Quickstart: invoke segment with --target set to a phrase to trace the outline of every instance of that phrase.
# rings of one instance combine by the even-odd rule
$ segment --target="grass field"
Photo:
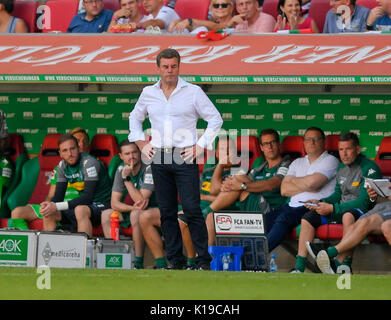
[[[387,300],[391,299],[391,275],[351,275],[351,289],[340,290],[337,286],[338,275],[273,273],[192,271],[150,270],[111,270],[89,269],[67,269],[51,268],[50,289],[37,289],[37,279],[42,275],[34,268],[0,267],[0,300],[7,299],[37,299],[41,300],[50,299],[95,299],[120,300],[124,299],[151,300],[246,300],[291,299],[306,300],[304,299],[326,300],[335,299],[339,300],[364,299]]]

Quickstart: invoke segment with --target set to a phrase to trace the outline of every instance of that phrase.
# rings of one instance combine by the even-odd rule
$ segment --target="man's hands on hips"
[[[204,153],[204,148],[200,147],[197,143],[193,146],[188,148],[186,148],[181,151],[181,155],[185,162],[190,162],[192,161]]]

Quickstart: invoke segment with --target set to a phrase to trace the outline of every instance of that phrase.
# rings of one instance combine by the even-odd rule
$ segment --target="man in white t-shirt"
[[[144,9],[150,14],[143,18],[140,23],[139,28],[146,29],[150,26],[154,27],[158,27],[162,30],[166,30],[171,22],[175,20],[180,19],[179,15],[173,9],[163,5],[163,0],[143,0],[142,2]]]
[[[289,203],[283,205],[279,210],[280,212],[272,228],[268,234],[268,239],[269,251],[271,251],[280,244],[280,243],[291,230],[291,229],[300,224],[302,216],[309,210],[304,206],[304,202],[313,199],[320,199],[328,196],[333,193],[336,181],[335,180],[336,173],[339,161],[336,158],[325,151],[325,136],[322,129],[315,127],[311,127],[306,130],[304,137],[304,148],[307,154],[305,157],[299,158],[292,162],[286,175],[281,184],[281,194],[290,198]]]

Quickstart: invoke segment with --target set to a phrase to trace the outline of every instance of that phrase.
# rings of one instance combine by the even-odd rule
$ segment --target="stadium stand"
[[[23,20],[26,24],[30,33],[33,33],[37,31],[36,22],[36,13],[38,6],[38,2],[32,1],[14,1],[14,8],[12,14],[12,16],[14,16]]]
[[[177,0],[175,6],[175,10],[181,18],[182,19],[193,18],[203,20],[207,20],[208,16],[209,6],[210,0],[196,0],[198,1],[190,0]]]
[[[378,165],[384,177],[386,177],[390,178],[391,176],[391,137],[384,137],[381,142],[377,153],[375,159],[376,164]]]
[[[375,0],[357,0],[356,3],[358,5],[366,7],[370,9],[374,8],[375,7],[379,6],[378,2]]]
[[[282,140],[281,147],[281,153],[283,157],[287,155],[290,155],[292,161],[300,157],[301,157],[305,156],[304,143],[303,145],[304,140],[303,136],[287,136]]]
[[[119,149],[117,141],[115,136],[110,134],[95,134],[91,142],[90,150],[90,154],[101,160],[105,165],[108,169],[111,159],[119,153]]]
[[[327,12],[331,9],[329,0],[312,0],[308,15],[314,19],[319,29],[319,32],[322,33],[326,17]]]
[[[278,13],[277,9],[279,1],[277,0],[265,0],[263,3],[262,10],[263,12],[272,15],[276,20],[277,18]]]
[[[119,0],[103,0],[104,8],[107,9],[114,11],[116,11],[120,9],[120,7]]]
[[[329,154],[333,155],[334,156],[339,159],[340,159],[340,157],[338,149],[338,142],[340,135],[338,134],[330,134],[332,135],[327,135],[326,138],[325,147]]]
[[[19,183],[21,178],[23,165],[28,159],[28,155],[24,145],[22,135],[15,133],[8,133],[8,146],[6,150],[6,154],[12,163],[14,167],[14,172],[13,177],[11,183],[3,197],[2,197],[0,209],[0,217],[10,217],[10,211],[7,202],[8,197],[12,193]]]
[[[49,0],[46,4],[46,8],[44,14],[43,33],[47,33],[59,31],[62,32],[67,32],[67,29],[72,19],[77,13],[79,4],[77,0]]]

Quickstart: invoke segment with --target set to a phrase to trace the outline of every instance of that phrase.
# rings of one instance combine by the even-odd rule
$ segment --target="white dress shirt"
[[[289,167],[288,171],[287,176],[292,175],[296,177],[302,177],[316,173],[314,172],[320,173],[327,177],[328,181],[316,192],[302,192],[291,197],[289,204],[290,207],[298,207],[304,205],[298,201],[305,201],[314,199],[317,200],[328,197],[330,195],[334,192],[336,181],[335,177],[339,163],[338,159],[324,151],[314,162],[310,163],[308,159],[308,154],[304,157],[299,158],[293,161]]]
[[[171,94],[168,101],[161,88],[161,79],[155,84],[144,88],[134,108],[129,117],[129,124],[130,132],[128,139],[132,142],[146,139],[142,128],[142,124],[148,114],[151,125],[151,134],[152,138],[150,142],[153,147],[160,148],[167,147],[165,148],[177,147],[182,148],[191,146],[197,143],[200,147],[212,150],[214,141],[222,125],[223,121],[217,109],[199,86],[187,82],[179,77],[177,86]],[[203,135],[197,140],[197,122],[200,117],[207,122],[207,127]]]

